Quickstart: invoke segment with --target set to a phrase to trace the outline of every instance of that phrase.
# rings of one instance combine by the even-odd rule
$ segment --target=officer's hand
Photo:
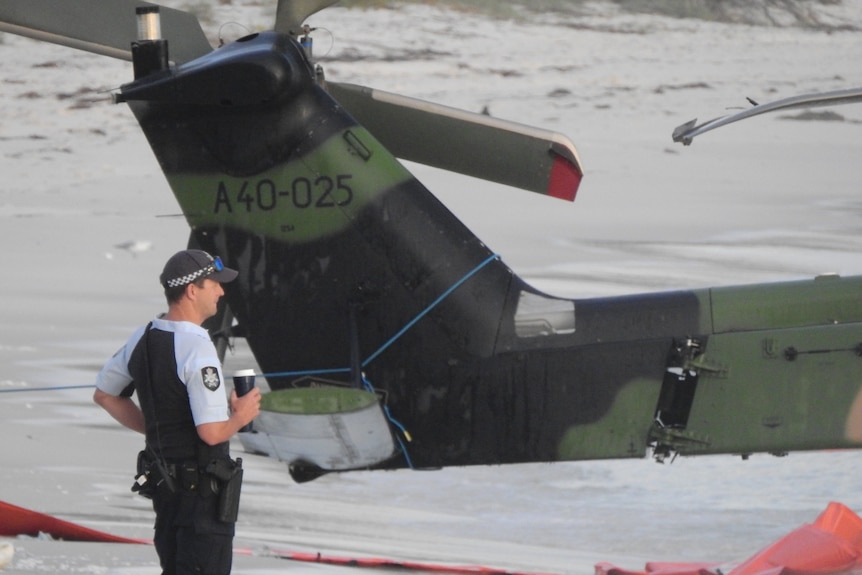
[[[256,418],[260,411],[261,393],[259,388],[254,387],[242,397],[238,397],[235,390],[231,392],[230,401],[231,412],[237,416],[244,425],[251,423],[254,418]]]

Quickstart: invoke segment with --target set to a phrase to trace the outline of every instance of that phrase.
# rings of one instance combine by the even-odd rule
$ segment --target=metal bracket
[[[661,422],[657,420],[654,423],[649,432],[649,441],[653,446],[653,457],[657,462],[662,463],[669,457],[673,460],[679,453],[684,452],[690,447],[705,446],[711,444],[708,437],[700,437],[693,433],[682,429],[675,429],[662,426]]]
[[[691,370],[698,372],[698,374],[708,374],[715,377],[724,378],[728,377],[729,368],[724,364],[707,359],[705,355],[701,355],[688,359],[685,363],[685,368]]]
[[[690,411],[693,404],[700,375],[705,373],[714,376],[723,377],[727,376],[727,367],[704,358],[705,340],[697,337],[687,337],[673,340],[669,353],[662,386],[655,412],[653,423],[648,434],[648,443],[653,449],[654,458],[659,462],[664,462],[667,457],[675,458],[677,454],[699,445],[709,444],[709,438],[700,437],[686,430]]]

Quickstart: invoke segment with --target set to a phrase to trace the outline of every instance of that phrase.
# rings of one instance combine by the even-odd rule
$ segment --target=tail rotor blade
[[[126,60],[131,60],[131,43],[137,39],[136,8],[157,5],[136,0],[82,0],[68,1],[46,0],[1,0],[0,5],[0,31],[16,34]],[[212,47],[206,38],[196,17],[189,13],[159,6],[162,37],[168,40],[171,59],[179,64],[191,60],[212,51]]]
[[[348,112],[399,158],[539,193],[573,201],[583,174],[581,162],[574,146],[564,135],[403,96],[355,85],[327,82],[327,89]]]

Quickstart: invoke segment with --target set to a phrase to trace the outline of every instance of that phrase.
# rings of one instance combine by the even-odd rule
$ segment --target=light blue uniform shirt
[[[174,333],[174,344],[178,379],[186,385],[191,411],[195,425],[226,421],[229,417],[229,409],[227,397],[224,387],[224,378],[217,352],[207,331],[203,328],[190,322],[154,319],[153,328]],[[142,336],[146,326],[142,326],[135,331],[126,343],[104,366],[97,377],[96,387],[104,392],[117,397],[133,381],[128,369],[129,359]]]

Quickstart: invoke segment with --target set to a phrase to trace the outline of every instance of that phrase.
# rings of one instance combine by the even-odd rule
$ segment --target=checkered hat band
[[[202,277],[208,276],[216,271],[213,265],[209,265],[193,273],[169,280],[166,283],[166,287],[172,288],[189,284]]]

